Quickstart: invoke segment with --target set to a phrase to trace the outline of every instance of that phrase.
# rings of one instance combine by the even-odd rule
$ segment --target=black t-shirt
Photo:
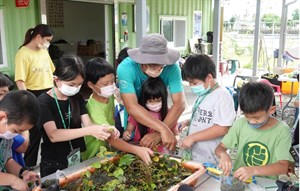
[[[44,129],[43,124],[50,121],[54,121],[56,125],[57,129],[64,129],[64,128],[58,108],[55,99],[46,93],[42,93],[38,98],[41,106],[41,115],[39,127],[41,128],[41,130],[43,141],[41,148],[42,148],[41,153],[41,161],[57,161],[62,163],[66,165],[67,163],[67,156],[71,153],[71,149],[69,141],[60,142],[52,143],[48,137],[48,136]],[[59,105],[63,116],[64,117],[66,126],[68,127],[68,112],[69,100],[58,100]],[[81,152],[86,150],[84,139],[83,137],[71,140],[71,142],[73,149],[80,148]],[[82,97],[79,97],[78,101],[80,110],[80,116],[88,113],[85,107],[85,103]],[[78,126],[74,126],[72,117],[71,116],[70,129],[75,128],[79,128]],[[72,112],[72,106],[71,109]]]

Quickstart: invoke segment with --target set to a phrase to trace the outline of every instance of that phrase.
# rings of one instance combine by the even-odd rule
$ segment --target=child
[[[25,153],[26,149],[27,150],[29,142],[29,132],[27,131],[25,131],[21,133],[22,135],[19,134],[13,138],[12,152],[12,156],[14,160],[20,164],[21,166],[25,166],[25,161],[24,161],[22,153]],[[0,72],[0,101],[9,91],[10,90],[14,88],[14,86],[12,80],[7,76],[4,74]]]
[[[85,77],[83,61],[80,58],[74,55],[63,55],[57,63],[54,75],[55,75],[54,79],[55,85],[52,89],[38,97],[41,105],[41,114],[42,112],[40,123],[43,140],[41,156],[40,172],[42,177],[55,172],[59,169],[63,169],[78,164],[80,161],[80,150],[82,153],[85,149],[85,145],[83,137],[89,135],[101,140],[105,140],[112,136],[114,138],[118,137],[119,133],[115,127],[108,125],[94,125],[91,121],[87,113],[84,100],[78,93]]]
[[[223,171],[225,175],[229,175],[233,165],[234,174],[232,175],[242,181],[244,181],[253,176],[274,176],[272,178],[277,175],[284,174],[288,172],[289,163],[292,159],[289,150],[291,143],[290,129],[286,124],[271,116],[275,112],[276,107],[272,105],[274,97],[274,93],[271,87],[263,83],[249,82],[242,87],[239,97],[240,108],[244,115],[244,117],[240,118],[234,122],[227,135],[225,135],[221,142],[215,150],[216,155],[220,158],[219,166]],[[237,149],[237,155],[234,164],[231,163],[230,157],[225,151],[230,148],[231,149]]]
[[[112,66],[108,62],[101,58],[95,58],[88,61],[85,66],[86,81],[89,88],[91,88],[93,92],[88,100],[86,107],[88,111],[90,117],[93,123],[98,124],[102,124],[113,125],[114,123],[113,113],[114,109],[114,94],[115,86],[114,82],[115,78],[115,72]],[[147,148],[139,147],[131,145],[125,142],[121,139],[110,139],[110,144],[114,147],[118,149],[126,152],[130,152],[139,156],[143,160],[147,163],[151,162],[149,154],[153,154],[151,150]],[[96,156],[99,151],[99,146],[108,146],[105,142],[97,139],[91,136],[85,136],[86,147],[86,151],[82,155],[83,160],[85,160]]]
[[[186,130],[187,136],[180,141],[178,145],[180,148],[185,149],[184,153],[184,158],[202,162],[209,162],[215,164],[218,162],[217,158],[214,154],[214,150],[220,142],[222,137],[226,134],[229,128],[232,124],[236,116],[233,99],[232,97],[225,87],[220,87],[216,79],[216,67],[211,58],[204,54],[193,54],[188,57],[182,69],[182,73],[183,79],[188,81],[193,92],[198,95],[198,97],[193,108],[191,119],[186,121],[182,125],[181,127],[188,126]]]
[[[11,186],[15,190],[29,190],[27,183],[30,182],[34,182],[39,179],[36,173],[28,170],[20,165],[12,158],[11,147],[13,143],[13,138],[20,133],[29,130],[38,121],[40,114],[40,110],[39,103],[36,97],[31,93],[27,91],[23,90],[8,92],[0,102],[0,185]]]
[[[149,77],[142,85],[141,95],[139,99],[139,104],[149,111],[149,113],[159,120],[163,121],[168,113],[168,107],[167,103],[168,93],[166,88],[163,82],[160,78],[153,78]],[[133,134],[133,142],[139,142],[142,137],[146,134],[156,132],[152,129],[147,127],[141,124],[138,124],[136,120],[131,116],[129,116],[128,123],[127,127],[123,134],[123,139],[127,141],[131,140]],[[159,146],[158,149],[159,152],[163,152],[163,146]],[[174,126],[172,130],[174,134],[178,134]],[[156,145],[152,145],[152,147],[154,146]]]

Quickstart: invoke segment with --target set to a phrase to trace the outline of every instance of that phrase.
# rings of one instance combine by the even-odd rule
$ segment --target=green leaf
[[[119,167],[113,172],[114,176],[115,177],[117,178],[124,175],[124,173],[123,169],[122,169]]]
[[[127,154],[121,157],[119,162],[119,166],[129,166],[132,162],[133,161],[137,158],[133,155],[131,154]]]
[[[89,178],[91,175],[90,171],[88,169],[85,173],[85,176]]]
[[[102,168],[101,167],[101,163],[100,162],[96,162],[91,165],[91,166],[96,169]]]
[[[100,146],[100,149],[98,150],[100,150],[98,154],[96,155],[101,158],[105,158],[105,152],[107,151],[106,147],[102,146]]]

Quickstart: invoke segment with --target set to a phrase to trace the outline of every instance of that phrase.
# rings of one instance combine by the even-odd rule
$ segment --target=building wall
[[[176,16],[185,16],[187,19],[187,40],[193,37],[193,17],[194,11],[202,11],[202,35],[206,36],[206,31],[213,31],[213,0],[147,0],[147,7],[149,7],[150,20],[149,27],[149,33],[159,33],[159,16],[163,15]],[[125,42],[120,42],[120,48],[127,46],[136,47],[136,34],[133,29],[134,26],[133,21],[134,21],[133,17],[133,8],[132,4],[128,3],[120,4],[119,13],[119,23],[121,20],[122,12],[126,12],[128,17],[127,25],[126,27],[119,24],[120,32],[120,39],[123,39],[122,35],[127,28],[129,32],[129,38],[128,42],[124,43]],[[181,52],[183,53],[189,52],[188,43],[186,43],[186,49]]]
[[[7,54],[8,66],[0,69],[1,72],[5,72],[13,77],[14,71],[14,58],[16,53],[19,48],[19,46],[23,43],[26,31],[30,28],[34,27],[38,23],[40,22],[39,11],[39,0],[30,0],[29,6],[24,8],[17,8],[15,5],[15,0],[2,0],[0,3],[0,9],[2,9],[4,14],[4,18],[5,34]]]

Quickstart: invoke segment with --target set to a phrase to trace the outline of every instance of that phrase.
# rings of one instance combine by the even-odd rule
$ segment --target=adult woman
[[[79,57],[72,55],[64,55],[58,60],[54,74],[54,78],[55,86],[48,91],[42,94],[38,97],[41,107],[41,118],[40,123],[42,127],[41,131],[43,139],[41,156],[40,172],[42,177],[53,173],[57,170],[66,168],[80,162],[80,152],[85,151],[85,145],[83,137],[88,135],[93,136],[101,140],[105,140],[112,136],[113,137],[118,137],[119,133],[113,126],[103,125],[96,125],[92,124],[85,107],[85,103],[81,95],[77,94],[84,80],[85,75],[83,62]],[[84,125],[84,129],[80,127]]]
[[[15,57],[15,81],[17,86],[19,90],[28,90],[37,96],[53,87],[53,73],[55,68],[47,50],[53,37],[53,32],[50,27],[44,24],[39,24],[34,28],[30,28],[26,33],[24,43],[22,44]],[[30,143],[29,147],[24,156],[24,158],[26,165],[32,167],[36,165],[37,158],[40,142],[41,136],[36,125],[30,131]]]

